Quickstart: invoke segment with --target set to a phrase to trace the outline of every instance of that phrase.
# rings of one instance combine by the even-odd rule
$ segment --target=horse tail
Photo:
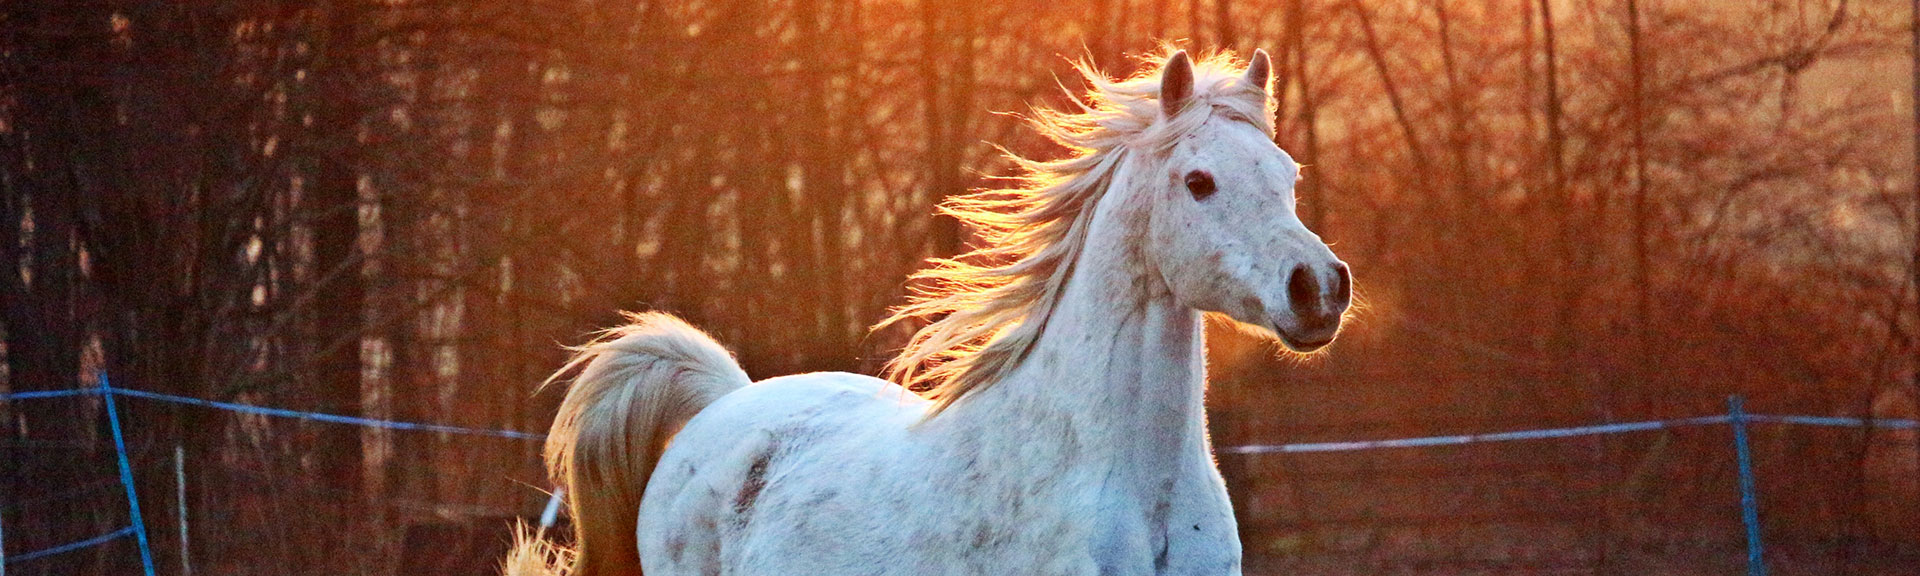
[[[568,552],[524,533],[507,560],[506,576],[639,576],[641,572],[635,535],[641,498],[666,441],[692,417],[720,397],[752,382],[729,352],[711,337],[674,316],[662,313],[629,314],[629,324],[601,332],[592,342],[573,349],[576,355],[546,382],[552,383],[577,370],[553,424],[544,451],[550,475],[564,487],[576,537],[574,549]]]

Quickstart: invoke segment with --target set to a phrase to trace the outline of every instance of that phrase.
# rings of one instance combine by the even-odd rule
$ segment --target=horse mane
[[[884,369],[886,378],[907,387],[927,390],[935,403],[928,417],[936,416],[963,396],[992,385],[1017,366],[1041,335],[1084,245],[1094,209],[1126,157],[1133,155],[1145,160],[1162,159],[1180,137],[1198,128],[1215,112],[1252,123],[1270,135],[1272,108],[1265,88],[1243,80],[1244,66],[1225,50],[1200,57],[1194,64],[1195,89],[1189,103],[1170,117],[1162,117],[1160,66],[1175,51],[1170,46],[1143,58],[1142,71],[1124,80],[1112,80],[1084,59],[1073,66],[1090,86],[1086,102],[1075,101],[1075,110],[1036,108],[1026,119],[1035,130],[1070,153],[1062,160],[1034,160],[1001,148],[1002,153],[1019,169],[1012,188],[978,190],[946,199],[938,211],[957,219],[977,234],[976,248],[953,258],[930,258],[928,267],[909,276],[910,299],[875,326],[875,330],[911,319],[928,320]]]

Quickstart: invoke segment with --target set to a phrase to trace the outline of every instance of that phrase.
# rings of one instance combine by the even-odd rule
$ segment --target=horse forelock
[[[1112,80],[1084,60],[1074,66],[1090,87],[1085,103],[1076,101],[1076,110],[1036,109],[1027,121],[1035,130],[1072,153],[1059,160],[1035,160],[1001,149],[1021,173],[1015,187],[982,190],[949,198],[940,205],[941,212],[957,218],[978,234],[979,246],[951,259],[932,258],[928,267],[910,276],[911,298],[874,328],[915,319],[928,320],[886,366],[886,377],[906,387],[928,387],[935,402],[929,416],[936,415],[965,395],[994,384],[1019,363],[1041,335],[1084,243],[1094,210],[1117,170],[1130,158],[1144,170],[1164,162],[1174,143],[1215,116],[1251,123],[1271,135],[1272,104],[1263,87],[1245,81],[1244,68],[1228,51],[1203,56],[1194,65],[1195,84],[1191,101],[1171,117],[1163,117],[1160,101],[1161,75],[1158,65],[1174,52],[1170,47],[1145,58],[1142,71],[1126,79]]]

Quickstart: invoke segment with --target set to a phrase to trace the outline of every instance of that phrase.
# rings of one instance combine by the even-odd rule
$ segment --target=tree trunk
[[[1550,185],[1546,192],[1549,206],[1558,225],[1554,253],[1557,263],[1554,285],[1558,294],[1552,331],[1551,355],[1558,365],[1558,379],[1564,390],[1574,390],[1574,372],[1575,330],[1573,324],[1576,319],[1577,291],[1575,260],[1573,203],[1568,189],[1564,163],[1565,138],[1561,119],[1562,111],[1558,85],[1555,23],[1551,9],[1551,0],[1538,0],[1545,62],[1545,117],[1547,136]]]
[[[83,278],[77,251],[81,220],[76,201],[83,193],[74,158],[85,137],[78,125],[90,111],[81,109],[82,92],[98,89],[92,77],[103,43],[80,41],[96,37],[106,7],[98,3],[18,2],[0,15],[12,28],[37,33],[7,35],[21,40],[5,50],[12,76],[29,80],[6,87],[16,102],[7,108],[18,125],[2,133],[9,210],[3,227],[6,259],[0,291],[0,321],[5,327],[8,392],[73,389],[93,380],[80,378],[81,356],[89,322],[78,314]],[[94,402],[73,398],[45,400],[32,412],[14,413],[24,421],[7,421],[26,441],[84,445],[60,448],[62,458],[37,457],[26,447],[9,456],[7,494],[44,494],[96,478],[97,466],[110,462],[111,449],[100,452],[103,424]],[[98,533],[123,520],[124,512],[105,511],[83,499],[66,498],[44,503],[23,514],[29,523],[8,525],[9,548],[28,550],[61,544],[54,535]],[[103,563],[97,553],[70,565],[78,573],[104,573],[126,568],[125,564]]]
[[[1910,25],[1911,43],[1910,56],[1912,60],[1911,105],[1914,115],[1914,161],[1912,177],[1914,233],[1913,260],[1910,273],[1915,290],[1916,299],[1920,299],[1920,0],[1910,0]],[[1915,346],[1911,380],[1910,384],[1912,397],[1920,402],[1920,346]],[[1920,314],[1920,303],[1915,303],[1916,314]],[[1916,450],[1920,452],[1920,439],[1916,439]],[[1920,329],[1920,321],[1915,322],[1916,329]]]
[[[1227,49],[1234,47],[1235,37],[1232,17],[1230,0],[1214,0],[1215,12],[1216,45],[1220,48]]]
[[[1366,50],[1375,68],[1395,117],[1420,176],[1424,178],[1432,175],[1433,167],[1412,121],[1402,94],[1388,66],[1384,49],[1372,23],[1370,12],[1359,0],[1353,0],[1348,4],[1358,18],[1362,29]]]
[[[1188,29],[1188,40],[1191,42],[1198,42],[1201,37],[1202,28],[1201,9],[1201,4],[1203,0],[1189,0],[1187,5]]]
[[[1292,66],[1301,101],[1298,113],[1298,122],[1303,133],[1303,156],[1300,163],[1310,167],[1316,165],[1319,155],[1317,104],[1310,80],[1308,49],[1309,44],[1305,40],[1306,30],[1304,0],[1289,0],[1289,25],[1294,31],[1290,34]],[[1323,193],[1323,178],[1307,175],[1301,179],[1297,193],[1307,208],[1307,225],[1324,237],[1330,237],[1329,225],[1326,219],[1326,199]]]
[[[822,297],[817,301],[821,314],[815,323],[818,327],[805,367],[813,371],[845,368],[856,329],[847,312],[847,279],[844,274],[849,258],[845,246],[847,224],[843,218],[843,209],[848,193],[844,178],[845,154],[841,147],[840,130],[836,129],[836,116],[829,105],[839,68],[833,57],[845,53],[842,47],[831,43],[841,35],[835,33],[837,15],[830,0],[804,0],[800,3],[803,31],[811,40],[806,50],[811,77],[808,81],[804,105],[804,125],[812,134],[806,140],[804,158],[809,209],[813,212],[804,219],[812,223],[809,231],[818,239],[813,289]]]
[[[928,83],[924,105],[927,127],[927,155],[931,200],[937,203],[940,199],[965,191],[961,179],[961,142],[967,111],[971,109],[971,84],[974,64],[973,43],[975,5],[964,3],[926,2],[922,5],[922,71]],[[932,253],[945,256],[959,253],[964,246],[966,233],[955,219],[932,218]],[[956,47],[954,61],[945,60],[949,45]]]
[[[362,9],[355,0],[332,0],[324,7],[325,27],[318,48],[313,122],[316,142],[311,187],[313,222],[313,256],[317,283],[312,287],[315,334],[321,338],[319,354],[314,358],[315,387],[312,395],[315,405],[337,413],[355,415],[361,413],[361,381],[365,291],[360,248],[359,147],[360,109],[358,51],[355,35]],[[362,495],[363,451],[360,428],[341,426],[318,427],[318,439],[311,450],[321,484],[348,498],[340,503],[349,511],[358,509]]]
[[[1647,168],[1646,123],[1645,59],[1638,0],[1626,0],[1628,15],[1629,72],[1630,84],[1629,110],[1631,126],[1634,192],[1633,209],[1633,275],[1636,372],[1635,382],[1640,387],[1636,392],[1651,391],[1647,381],[1654,375],[1651,339],[1651,281],[1649,273],[1649,229],[1650,210]]]

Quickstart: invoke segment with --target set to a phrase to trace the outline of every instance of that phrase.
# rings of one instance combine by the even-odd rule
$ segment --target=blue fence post
[[[1755,476],[1753,470],[1747,427],[1748,418],[1744,410],[1742,395],[1735,394],[1729,397],[1729,421],[1734,434],[1739,477],[1743,521],[1746,532],[1749,576],[1765,576],[1766,571],[1763,559],[1763,544],[1758,513]]]
[[[556,487],[544,509],[539,519],[537,537],[544,536],[544,532],[556,524],[559,512],[564,505],[565,487]]]
[[[156,573],[133,479],[130,462],[117,412],[114,390],[111,386],[106,373],[102,370],[99,374],[100,385],[106,404],[115,447],[118,455],[119,473],[126,492],[129,503],[131,522],[139,547],[145,576],[155,576]]]

